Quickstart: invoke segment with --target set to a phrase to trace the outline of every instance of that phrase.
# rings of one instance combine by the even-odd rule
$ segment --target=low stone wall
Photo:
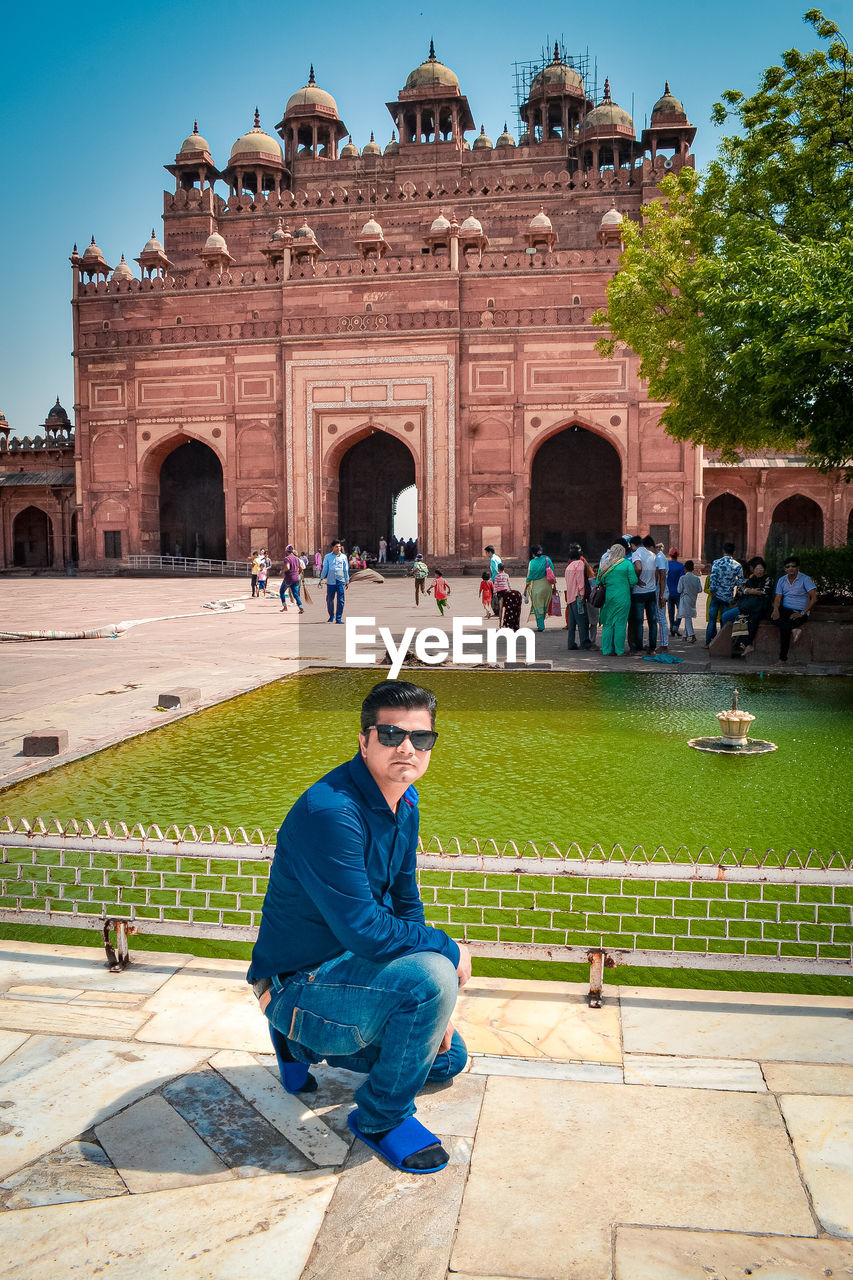
[[[798,664],[812,663],[853,667],[853,607],[817,606],[813,611],[797,642],[790,647],[789,662]],[[769,621],[762,621],[759,627],[754,652],[743,660],[750,665],[766,665],[777,660],[779,653],[779,629]],[[708,647],[711,658],[730,658],[732,643],[732,624],[726,624]]]

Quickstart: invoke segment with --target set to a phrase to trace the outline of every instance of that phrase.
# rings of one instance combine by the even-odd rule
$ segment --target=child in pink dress
[[[440,569],[435,569],[433,581],[428,589],[428,593],[433,593],[440,613],[443,615],[451,589],[449,584],[443,577]]]
[[[492,601],[494,592],[494,588],[488,571],[483,571],[478,593],[481,599],[484,611],[484,618],[487,619],[492,616]]]

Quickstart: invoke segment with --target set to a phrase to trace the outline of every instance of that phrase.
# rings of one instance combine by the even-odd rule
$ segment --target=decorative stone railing
[[[566,850],[549,845],[430,839],[418,849],[418,874],[427,920],[470,944],[477,955],[532,960],[588,960],[592,966],[592,994],[600,997],[602,966],[615,963],[690,968],[836,974],[850,975],[853,962],[853,859],[838,852],[676,850],[572,845]],[[274,845],[274,834],[244,828],[110,824],[12,821],[0,821],[0,921],[104,930],[108,922],[160,935],[250,940],[256,936]]]
[[[22,437],[0,434],[0,454],[7,453],[52,450],[74,448],[74,431],[72,427],[67,429],[48,430],[45,435],[27,436]]]

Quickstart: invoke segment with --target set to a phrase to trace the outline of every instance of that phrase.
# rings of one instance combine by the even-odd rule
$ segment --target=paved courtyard
[[[456,1019],[472,1053],[468,1071],[449,1086],[434,1087],[418,1098],[418,1115],[446,1142],[452,1163],[439,1175],[418,1177],[397,1172],[351,1138],[345,1122],[358,1076],[320,1066],[320,1090],[305,1103],[281,1090],[263,1018],[244,979],[243,962],[144,952],[124,974],[110,974],[98,949],[6,942],[0,945],[0,1242],[5,1276],[30,1280],[99,1275],[136,1280],[142,1275],[239,1280],[268,1275],[284,1280],[497,1280],[728,1280],[753,1275],[779,1280],[853,1275],[853,1000],[621,988],[598,1011],[587,1008],[581,985],[476,978],[462,991]]]

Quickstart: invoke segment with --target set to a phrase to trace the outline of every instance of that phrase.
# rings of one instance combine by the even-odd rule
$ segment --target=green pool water
[[[421,787],[422,837],[549,842],[589,850],[594,844],[699,849],[850,850],[851,756],[853,752],[853,679],[741,676],[740,705],[757,716],[752,735],[778,742],[778,752],[751,758],[706,755],[689,749],[687,738],[716,733],[715,713],[731,704],[732,678],[714,675],[491,673],[432,672],[417,675],[437,694],[439,741]],[[365,670],[337,670],[281,681],[4,791],[0,811],[18,817],[83,818],[274,829],[302,790],[323,773],[355,752],[359,703],[377,676]]]

